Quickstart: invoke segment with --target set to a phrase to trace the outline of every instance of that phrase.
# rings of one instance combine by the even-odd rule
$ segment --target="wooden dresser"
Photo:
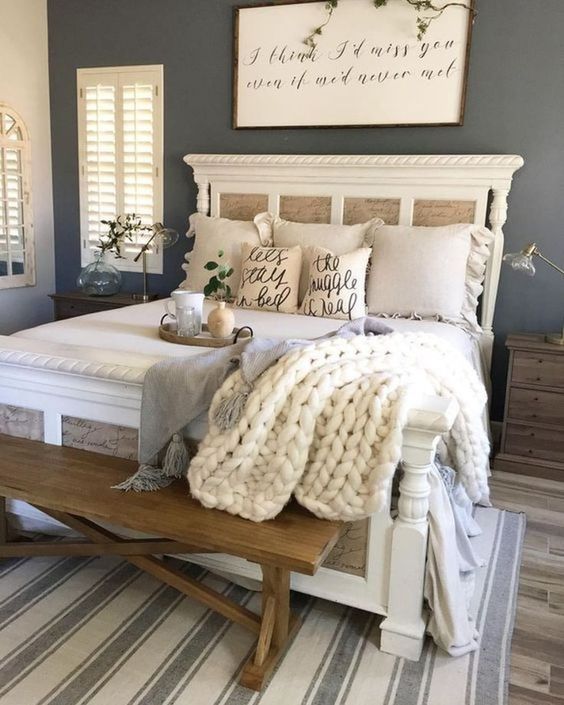
[[[494,466],[496,470],[520,473],[564,481],[564,346],[546,343],[542,335],[516,335],[509,335],[506,344],[510,352],[505,411],[500,453],[496,457]]]
[[[55,320],[62,320],[86,314],[119,308],[126,306],[139,304],[143,302],[133,299],[131,294],[127,293],[120,293],[110,296],[91,296],[79,291],[57,294],[53,294],[49,295],[54,304],[54,308]],[[158,295],[151,295],[152,300],[158,299]]]

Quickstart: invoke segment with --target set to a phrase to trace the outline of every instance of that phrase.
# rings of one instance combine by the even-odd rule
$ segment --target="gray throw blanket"
[[[148,370],[144,380],[141,410],[139,456],[140,467],[136,473],[115,488],[127,491],[152,491],[168,485],[176,478],[185,476],[189,459],[184,440],[185,429],[194,420],[209,409],[214,395],[229,375],[239,369],[246,384],[245,392],[218,406],[213,422],[225,430],[234,426],[242,413],[254,382],[263,372],[289,352],[312,344],[313,340],[301,339],[284,340],[269,338],[251,338],[202,355],[167,359],[155,364]],[[316,340],[337,336],[347,338],[359,335],[378,335],[393,332],[391,328],[375,318],[365,317],[344,324],[339,329]],[[167,446],[166,454],[161,467],[157,466],[157,455]]]

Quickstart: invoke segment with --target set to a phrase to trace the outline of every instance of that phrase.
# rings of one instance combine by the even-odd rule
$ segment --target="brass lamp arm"
[[[553,262],[544,256],[541,252],[537,250],[534,254],[535,254],[542,260],[559,272],[563,275],[564,275],[564,269],[561,268]]]
[[[133,261],[137,262],[144,252],[148,250],[149,246],[158,233],[158,231],[154,230],[151,236],[147,242],[143,245],[138,253],[135,257]]]
[[[546,263],[559,272],[564,275],[564,270],[557,265],[542,254],[535,242],[527,244],[520,253],[526,257],[530,257],[537,256]]]

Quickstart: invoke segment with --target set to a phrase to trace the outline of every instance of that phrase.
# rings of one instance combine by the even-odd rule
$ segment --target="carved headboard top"
[[[507,200],[514,173],[525,164],[519,155],[262,155],[188,154],[183,159],[194,171],[194,179],[198,187],[197,210],[202,213],[238,219],[250,219],[258,212],[268,210],[290,220],[301,222],[339,223],[354,224],[378,216],[389,224],[440,225],[463,222],[490,226],[495,236],[485,280],[481,311],[481,322],[484,333],[483,346],[488,357],[492,342],[492,327],[503,249],[503,229],[507,216]]]

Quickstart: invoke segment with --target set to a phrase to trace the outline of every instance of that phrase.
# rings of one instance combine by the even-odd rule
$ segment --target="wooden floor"
[[[510,705],[542,705],[550,703],[564,705],[564,482],[557,482],[502,472],[496,472],[491,481],[493,502],[496,507],[527,513],[527,527],[520,578],[517,614],[511,656]]]

